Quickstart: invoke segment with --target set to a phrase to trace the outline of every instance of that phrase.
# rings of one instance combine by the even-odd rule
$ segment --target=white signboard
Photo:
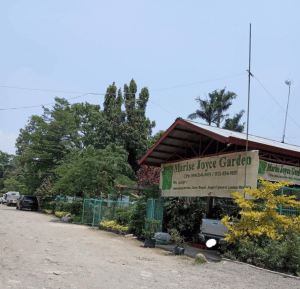
[[[294,184],[300,185],[300,167],[296,167],[279,164],[275,164],[270,162],[260,160],[259,163],[259,168],[258,172],[259,176],[263,177],[263,179],[277,182],[281,180],[286,181],[292,182]]]
[[[179,162],[166,164],[162,167],[160,178],[160,187],[162,191],[162,196],[166,197],[170,196],[174,197],[179,196],[203,196],[226,197],[230,197],[230,191],[237,191],[243,194],[245,175],[245,169],[247,166],[247,187],[256,188],[257,184],[259,162],[258,151],[249,151],[248,153],[244,152],[232,153],[209,157],[187,160]]]

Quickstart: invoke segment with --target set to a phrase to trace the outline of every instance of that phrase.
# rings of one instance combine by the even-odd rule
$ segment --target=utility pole
[[[250,82],[251,76],[253,77],[252,73],[251,72],[251,24],[250,22],[250,26],[249,43],[249,69],[247,70],[248,74],[248,100],[247,117],[247,126],[246,143],[246,156],[247,158],[248,146],[248,142],[249,124],[249,118],[250,100]],[[245,174],[244,183],[244,187],[246,187],[247,179],[247,164],[245,167]],[[245,191],[244,193],[244,198],[245,196]]]
[[[290,87],[292,83],[292,81],[288,79],[286,79],[285,81],[285,85],[286,83],[289,87],[288,99],[286,112],[285,121],[283,135],[282,143],[284,143],[285,133],[287,119],[288,111],[289,102],[290,94]]]
[[[103,170],[103,174],[102,185],[102,189],[101,193],[100,198],[102,194],[103,196],[104,194],[104,177],[106,172],[104,171]]]

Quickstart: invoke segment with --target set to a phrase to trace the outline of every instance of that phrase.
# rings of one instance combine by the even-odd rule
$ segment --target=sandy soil
[[[15,210],[15,207],[7,207],[1,204],[0,209],[0,289],[13,288],[62,288],[177,288],[240,288],[300,288],[300,281],[261,271],[247,266],[225,261],[203,265],[194,265],[193,260],[187,257],[172,256],[169,252],[159,249],[144,249],[141,242],[108,232],[101,231],[84,226],[61,223],[55,217],[36,212]]]

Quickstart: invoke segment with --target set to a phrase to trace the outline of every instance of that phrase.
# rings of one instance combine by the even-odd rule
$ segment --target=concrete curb
[[[230,259],[224,258],[222,258],[222,260],[231,262],[236,263],[242,265],[246,265],[256,269],[261,270],[266,272],[271,273],[278,275],[280,275],[286,278],[293,278],[297,280],[300,280],[300,277],[294,276],[287,274],[266,269],[262,268],[246,263],[241,262],[239,261],[235,261]]]

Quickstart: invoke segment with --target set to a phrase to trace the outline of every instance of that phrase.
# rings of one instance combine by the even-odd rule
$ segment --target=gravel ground
[[[36,212],[15,210],[15,207],[8,207],[0,205],[0,246],[1,250],[0,261],[0,288],[36,288],[40,289],[47,288],[78,288],[82,289],[97,288],[195,288],[240,288],[300,288],[300,280],[289,278],[255,269],[248,266],[226,261],[201,265],[195,265],[194,260],[187,257],[172,256],[169,252],[159,249],[146,249],[141,242],[108,232],[101,231],[84,226],[61,223],[55,217]]]

